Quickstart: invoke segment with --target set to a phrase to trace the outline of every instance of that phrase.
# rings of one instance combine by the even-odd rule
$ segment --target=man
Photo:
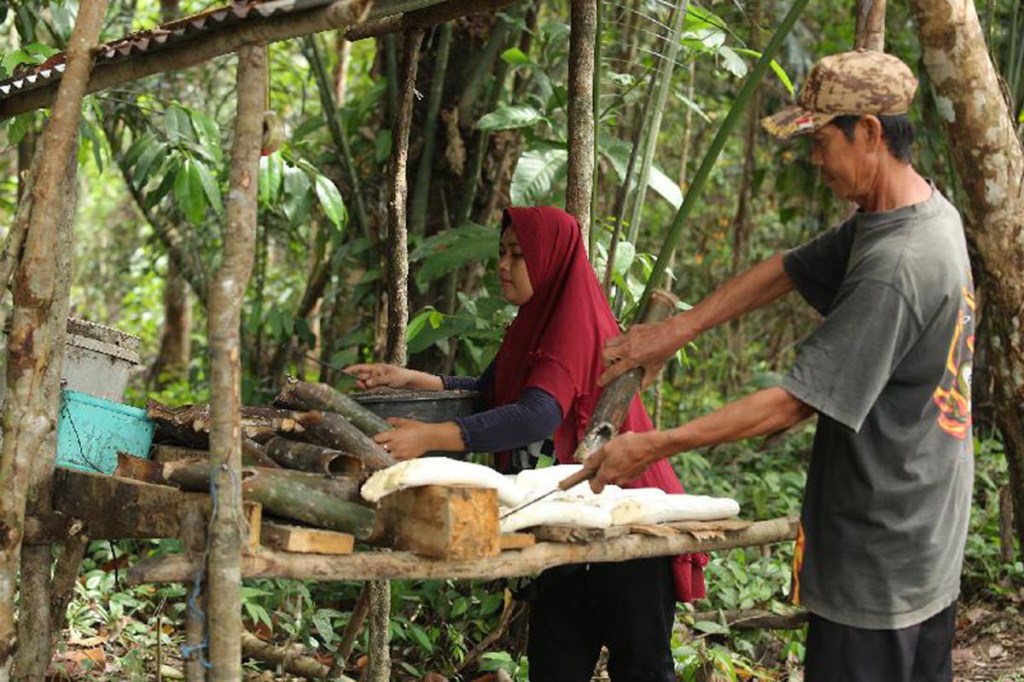
[[[775,137],[812,136],[811,159],[834,194],[855,203],[859,210],[847,221],[799,247],[761,263],[720,287],[694,308],[659,324],[638,326],[606,345],[603,384],[634,366],[645,366],[649,378],[673,352],[702,332],[770,302],[794,288],[825,318],[799,349],[795,363],[780,386],[759,391],[671,431],[620,435],[590,458],[586,466],[597,469],[593,489],[630,480],[652,461],[686,450],[775,432],[819,415],[794,560],[794,597],[811,612],[805,665],[807,682],[850,680],[877,682],[951,680],[951,646],[973,479],[969,384],[973,342],[973,290],[963,229],[955,208],[909,164],[913,127],[906,115],[918,84],[906,64],[878,52],[858,51],[825,57],[813,67],[795,105],[761,122]]]

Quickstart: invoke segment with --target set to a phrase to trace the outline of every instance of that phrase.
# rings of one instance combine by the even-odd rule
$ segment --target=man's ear
[[[875,115],[864,115],[857,123],[863,127],[866,142],[870,151],[877,151],[881,145],[884,145],[883,132],[880,120]]]

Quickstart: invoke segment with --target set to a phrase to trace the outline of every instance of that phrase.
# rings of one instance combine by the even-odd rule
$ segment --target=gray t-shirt
[[[841,225],[784,255],[784,267],[800,294],[826,318],[804,343],[782,387],[819,412],[795,558],[794,595],[809,611],[834,622],[862,628],[896,629],[918,624],[950,605],[958,596],[973,481],[973,454],[970,405],[970,377],[974,338],[973,286],[963,230],[957,210],[935,189],[928,201],[884,213],[858,213]]]

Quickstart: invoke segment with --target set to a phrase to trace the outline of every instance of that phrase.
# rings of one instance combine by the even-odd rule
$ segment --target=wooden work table
[[[754,522],[742,529],[723,531],[678,531],[679,524],[665,524],[610,538],[579,543],[541,542],[521,549],[503,551],[498,556],[467,560],[444,560],[430,559],[407,552],[381,551],[366,551],[340,556],[331,556],[274,551],[263,549],[242,558],[242,578],[287,578],[326,581],[388,579],[491,579],[535,574],[547,568],[573,563],[622,561],[630,559],[729,549],[739,547],[769,544],[795,539],[797,519],[790,517]],[[184,555],[173,555],[145,560],[132,568],[128,575],[129,584],[191,581],[203,567],[200,560]],[[677,530],[654,534],[652,528]]]

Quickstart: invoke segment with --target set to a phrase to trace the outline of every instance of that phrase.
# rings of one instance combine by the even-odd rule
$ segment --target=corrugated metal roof
[[[228,26],[245,22],[265,19],[328,4],[334,0],[249,0],[209,10],[147,30],[137,32],[99,46],[94,66],[112,63],[144,53],[152,53],[190,41],[204,34],[218,31]],[[43,64],[23,68],[15,75],[0,82],[0,99],[48,85],[58,80],[65,69],[65,53],[59,53]]]

